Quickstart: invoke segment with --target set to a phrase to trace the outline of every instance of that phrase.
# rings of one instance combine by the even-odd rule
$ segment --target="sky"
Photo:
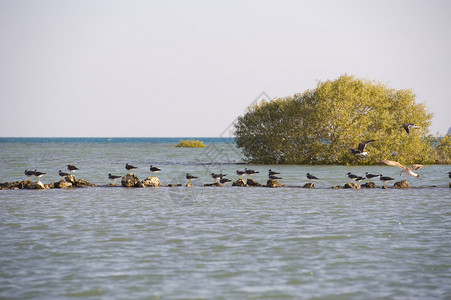
[[[451,1],[384,0],[380,1],[351,0],[287,1],[190,1],[40,0],[0,0],[0,137],[223,137],[237,117],[244,114],[249,104],[262,98],[284,97],[315,88],[319,81],[332,80],[344,74],[381,82],[395,89],[413,89],[418,103],[424,103],[435,114],[430,129],[432,134],[444,135],[451,126],[451,17]]]

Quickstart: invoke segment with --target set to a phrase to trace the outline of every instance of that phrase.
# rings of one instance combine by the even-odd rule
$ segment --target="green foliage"
[[[296,95],[258,104],[251,108],[244,116],[240,116],[236,125],[236,136],[237,146],[241,148],[248,159],[255,163],[324,164],[377,164],[383,159],[397,160],[401,163],[430,163],[432,150],[428,133],[433,115],[428,112],[425,104],[416,104],[414,93],[410,90],[396,90],[377,82],[359,79],[344,75],[333,81],[319,82],[316,88]],[[365,148],[370,154],[368,158],[354,156],[349,148],[356,148],[360,142],[371,139],[377,140]],[[402,127],[402,123],[413,122],[421,128],[412,129],[408,135]]]
[[[197,140],[184,140],[186,141],[180,140],[176,147],[184,147],[199,148],[203,148],[207,146],[201,141]]]
[[[433,150],[434,160],[435,158],[435,163],[442,164],[451,164],[451,135],[446,135],[446,136],[436,141],[436,145]]]

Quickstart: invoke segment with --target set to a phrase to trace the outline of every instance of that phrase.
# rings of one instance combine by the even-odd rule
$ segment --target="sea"
[[[374,180],[379,188],[354,190],[331,188],[349,182],[346,172],[363,175],[367,172],[395,177],[396,181],[405,179],[397,167],[383,166],[249,165],[232,138],[211,138],[193,137],[206,143],[207,148],[176,148],[180,138],[0,138],[0,182],[25,180],[24,170],[38,170],[47,174],[40,179],[45,184],[60,180],[59,169],[67,172],[66,165],[72,164],[80,168],[73,175],[99,186],[86,188],[37,190],[0,190],[0,299],[451,299],[451,210],[450,165],[428,165],[418,170],[420,178],[409,178],[410,189],[382,189],[380,179]],[[220,187],[203,186],[214,181],[210,174],[222,172],[234,181],[239,178],[235,171],[248,167],[259,172],[251,177],[265,185],[269,168],[280,173],[282,188],[224,186]],[[156,175],[164,186],[156,188],[125,188],[111,185],[107,174],[126,175],[125,163],[136,166],[135,174],[141,179]],[[316,176],[315,189],[304,189],[307,171]],[[186,172],[196,176],[192,187],[186,187]],[[156,174],[149,173],[150,164],[162,170]]]

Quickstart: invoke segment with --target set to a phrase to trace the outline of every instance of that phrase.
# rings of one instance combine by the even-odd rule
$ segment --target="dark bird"
[[[280,174],[280,172],[272,171],[270,168],[268,172],[269,172],[269,175],[276,175]]]
[[[59,176],[63,177],[68,176],[71,174],[64,172],[61,170],[60,169],[58,173],[59,175]]]
[[[28,178],[30,178],[35,175],[35,172],[31,170],[25,170],[24,173]]]
[[[215,182],[218,182],[219,179],[221,179],[226,176],[226,174],[218,173],[220,174],[212,173],[211,174],[212,178],[215,179]]]
[[[357,175],[353,174],[350,172],[348,172],[347,175],[349,179],[354,180],[358,177]]]
[[[109,172],[108,177],[111,181],[111,184],[114,184],[117,179],[121,178],[121,176],[113,175],[110,173]]]
[[[451,180],[451,172],[448,172],[448,175]]]
[[[406,123],[402,125],[402,126],[407,133],[410,134],[410,129],[419,128],[421,127],[415,125],[412,123]]]
[[[309,182],[312,182],[312,180],[316,179],[320,179],[315,176],[309,173],[307,173],[306,176],[309,180]]]
[[[199,178],[197,177],[192,175],[188,173],[186,175],[186,179],[190,180],[189,181],[189,185],[192,181],[193,180]]]
[[[245,168],[245,172],[248,176],[249,178],[253,175],[259,173],[258,171],[253,170]]]
[[[366,172],[366,178],[370,180],[371,182],[372,180],[372,179],[379,176],[379,175],[368,173],[370,172]]]
[[[245,171],[237,170],[236,169],[236,174],[240,176],[240,179],[242,179],[242,177],[245,173]]]
[[[231,180],[226,178],[221,178],[220,181],[219,181],[221,185],[225,185],[229,182],[231,182]]]
[[[351,152],[354,154],[358,156],[368,156],[368,152],[365,151],[365,149],[366,145],[370,143],[376,141],[374,140],[369,140],[359,143],[359,144],[357,149],[350,148]]]
[[[359,182],[365,179],[365,178],[361,176],[357,176],[355,179],[355,182]]]
[[[79,170],[76,166],[72,165],[67,165],[67,169],[71,172],[76,172],[74,171]]]
[[[387,176],[383,176],[381,173],[380,178],[380,179],[384,184],[389,181],[395,180],[394,178]]]
[[[156,173],[160,171],[161,171],[161,169],[152,165],[150,165],[150,170],[152,173]]]
[[[47,173],[45,173],[35,170],[34,172],[34,176],[37,176],[35,177],[40,178],[46,174]]]
[[[282,179],[284,178],[279,177],[276,175],[268,175],[269,179],[273,180]]]
[[[138,168],[134,166],[127,163],[126,163],[125,167],[127,171],[134,170],[132,169],[136,169]]]

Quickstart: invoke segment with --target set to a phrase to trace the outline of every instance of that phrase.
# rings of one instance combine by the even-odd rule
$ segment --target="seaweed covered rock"
[[[376,188],[377,186],[374,182],[370,181],[371,182],[368,182],[364,184],[361,185],[361,187],[370,188]]]
[[[232,183],[232,186],[240,186],[242,187],[247,186],[246,182],[242,179],[241,178],[236,181]]]
[[[154,176],[152,176],[144,179],[138,183],[138,187],[158,187],[162,186],[161,182],[158,177]]]
[[[134,174],[133,173],[129,173],[122,177],[121,181],[121,185],[124,187],[138,187],[138,185],[140,181],[138,177]]]
[[[266,184],[266,187],[277,188],[282,186],[280,182],[279,183],[277,179],[269,179]]]
[[[259,187],[263,186],[261,184],[250,178],[248,178],[246,183],[247,185],[248,186]]]
[[[361,187],[360,185],[354,182],[349,182],[351,183],[346,183],[343,188],[346,189],[360,189]]]
[[[305,188],[315,188],[315,187],[314,183],[309,183],[311,182],[307,183],[302,187]]]
[[[203,185],[205,186],[216,186],[220,187],[222,185],[218,182],[213,182],[215,183],[205,184]]]
[[[66,179],[61,179],[60,181],[53,183],[54,188],[58,188],[62,189],[63,188],[67,188],[72,187],[72,183],[65,180]]]
[[[407,180],[402,180],[404,181],[399,181],[394,184],[393,188],[409,188],[410,186],[410,185]]]

